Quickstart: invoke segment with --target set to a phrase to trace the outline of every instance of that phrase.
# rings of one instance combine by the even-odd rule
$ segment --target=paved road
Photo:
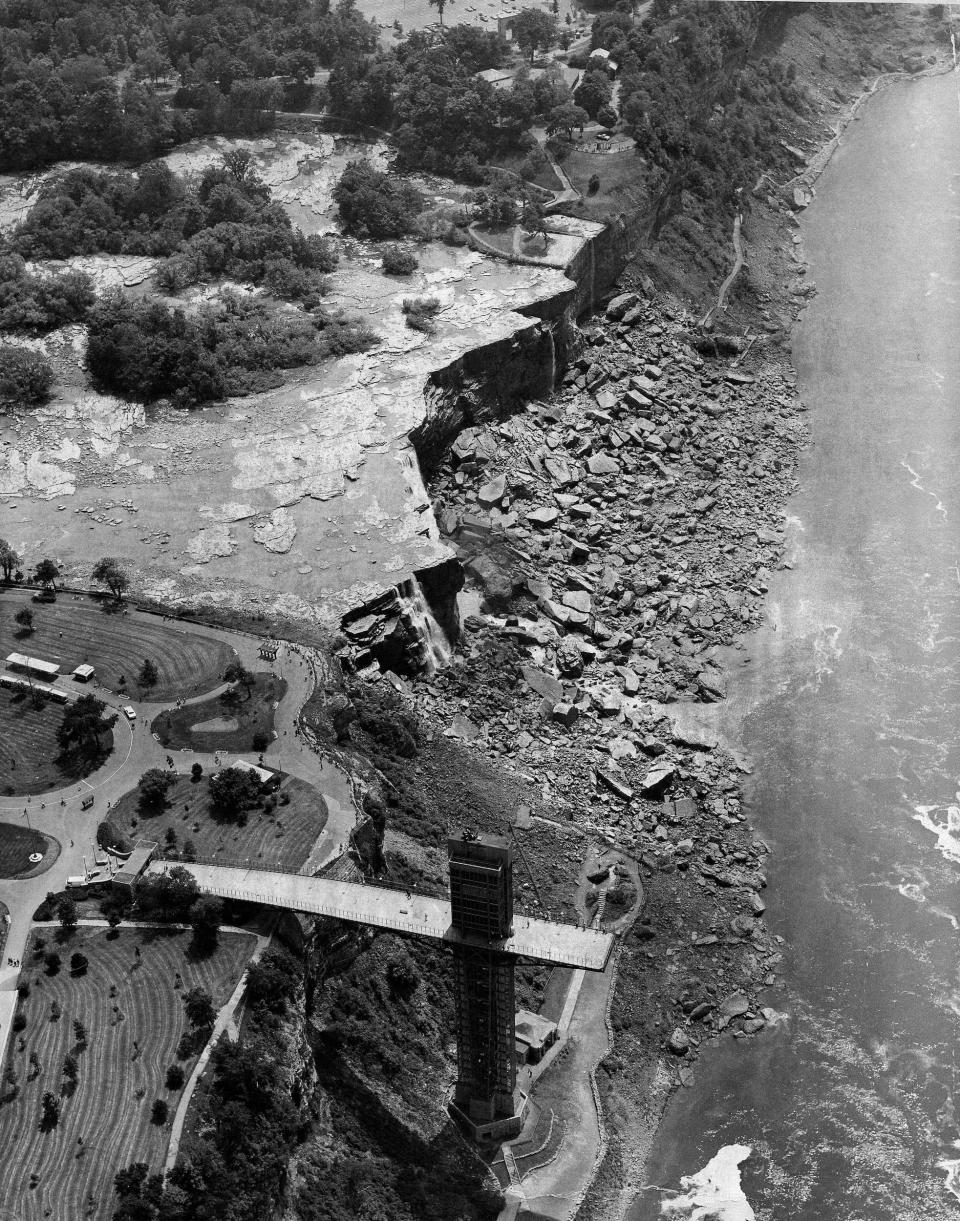
[[[0,880],[0,897],[9,909],[10,921],[0,969],[0,1062],[2,1066],[16,1000],[17,968],[7,964],[22,958],[33,913],[49,891],[63,890],[68,877],[84,874],[84,863],[92,869],[97,855],[96,828],[109,809],[125,793],[135,787],[141,774],[150,767],[166,768],[166,755],[173,754],[177,772],[188,773],[193,763],[199,761],[207,772],[216,766],[214,754],[192,751],[169,751],[152,737],[149,726],[157,714],[172,705],[133,700],[91,683],[98,697],[120,714],[114,730],[115,749],[102,767],[83,781],[49,793],[26,798],[0,800],[0,820],[28,824],[60,842],[61,854],[46,872],[24,880]],[[316,676],[310,650],[282,642],[275,664],[259,658],[260,637],[176,621],[173,630],[221,639],[235,650],[245,667],[262,672],[271,669],[285,679],[289,687],[276,713],[275,724],[278,736],[265,753],[268,763],[314,786],[322,794],[328,810],[327,823],[302,870],[314,872],[341,853],[356,820],[349,777],[330,759],[323,759],[304,742],[297,729],[298,714],[314,690]],[[120,710],[127,703],[135,708],[138,720],[131,726]],[[219,752],[222,766],[242,757],[252,757]],[[93,791],[95,804],[84,812],[80,800]],[[76,694],[76,684],[63,677],[56,684]],[[156,623],[156,618],[131,609],[127,615]],[[210,692],[186,703],[210,698]]]

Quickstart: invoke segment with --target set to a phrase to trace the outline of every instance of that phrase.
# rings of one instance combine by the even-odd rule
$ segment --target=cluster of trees
[[[281,380],[271,371],[301,366],[315,361],[324,354],[320,339],[327,319],[273,311],[262,303],[231,294],[189,316],[181,309],[171,309],[158,300],[132,301],[118,291],[106,294],[89,315],[87,365],[95,385],[120,397],[148,403],[167,396],[176,406],[187,407],[277,385]]]
[[[348,163],[333,190],[333,195],[345,231],[355,236],[377,239],[398,238],[410,233],[423,206],[422,196],[413,185],[401,177],[378,171],[365,159],[357,159]]]
[[[258,1221],[274,1214],[285,1187],[287,1159],[302,1125],[300,1087],[293,1066],[287,1062],[278,1030],[287,1006],[301,991],[303,971],[301,963],[283,949],[272,949],[248,974],[248,1007],[243,1036],[238,1043],[220,1042],[211,1055],[211,1086],[203,1102],[199,1134],[186,1141],[176,1165],[164,1184],[162,1175],[149,1176],[145,1164],[135,1164],[115,1175],[118,1202],[113,1221],[200,1221],[212,1217],[229,1217],[234,1221]]]
[[[399,169],[447,173],[469,182],[480,182],[482,168],[500,150],[514,146],[537,119],[545,120],[553,108],[569,100],[569,91],[559,71],[549,71],[533,82],[524,71],[509,89],[496,89],[476,73],[501,66],[508,54],[508,46],[496,35],[464,25],[434,31],[415,31],[395,48],[365,56],[351,56],[338,63],[328,82],[328,105],[332,114],[358,123],[390,130]],[[523,10],[514,21],[514,40],[532,59],[537,50],[547,49],[558,40],[557,25],[551,15],[532,8]]]
[[[30,170],[59,159],[144,161],[174,143],[208,131],[251,135],[271,125],[284,80],[303,83],[320,67],[373,50],[378,28],[361,15],[352,0],[331,4],[329,0],[247,0],[241,7],[221,1],[200,6],[171,0],[137,0],[120,6],[112,0],[10,0],[0,8],[0,163],[10,170]]]
[[[682,207],[682,193],[688,192],[713,206],[733,207],[737,189],[754,182],[762,168],[776,172],[786,168],[789,158],[779,141],[789,133],[792,116],[808,107],[805,95],[795,82],[795,70],[779,61],[751,56],[763,14],[747,5],[703,5],[694,0],[674,0],[667,19],[655,21],[651,16],[636,25],[621,13],[601,14],[594,24],[593,43],[608,48],[621,65],[620,113],[648,167],[647,184],[654,196],[653,235]],[[666,18],[662,4],[654,15]]]
[[[182,923],[189,922],[192,929],[191,952],[199,956],[209,955],[217,948],[223,915],[222,904],[215,898],[200,895],[199,888],[193,876],[181,866],[174,866],[161,873],[140,878],[134,887],[134,901],[140,918]],[[188,1006],[188,1016],[194,1025],[198,1024],[192,1017]],[[184,999],[187,1004],[189,993]]]
[[[0,331],[11,331],[39,335],[68,324],[83,321],[94,299],[93,285],[89,276],[79,271],[69,271],[61,275],[33,275],[28,272],[22,257],[13,255],[0,256]]]
[[[43,185],[36,203],[11,236],[10,245],[17,254],[29,259],[62,258],[99,252],[168,256],[158,271],[157,281],[166,292],[175,292],[192,283],[225,276],[268,286],[275,295],[315,307],[326,287],[322,277],[337,265],[337,254],[330,241],[295,230],[284,208],[272,201],[270,190],[254,173],[249,151],[240,148],[225,155],[222,164],[209,166],[193,188],[161,161],[146,164],[136,175],[127,171],[107,172],[83,166]],[[63,299],[68,288],[87,314],[93,293],[75,280],[62,277],[66,282],[52,302]],[[0,261],[0,277],[8,261],[12,273],[22,269],[22,260]],[[0,312],[4,298],[0,281]]]

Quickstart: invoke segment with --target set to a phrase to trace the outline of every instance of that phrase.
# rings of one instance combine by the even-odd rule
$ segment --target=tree
[[[71,973],[76,976],[81,976],[85,975],[88,967],[88,960],[86,956],[79,951],[72,954],[70,961]]]
[[[70,936],[77,926],[78,918],[76,903],[68,896],[64,896],[58,903],[56,911],[61,930],[64,936]]]
[[[78,1073],[78,1062],[72,1054],[68,1053],[64,1056],[62,1073],[64,1077],[73,1082],[77,1081]]]
[[[164,1125],[167,1121],[169,1113],[169,1106],[166,1100],[162,1099],[155,1099],[151,1111],[151,1122],[158,1126]]]
[[[46,974],[50,976],[56,976],[59,972],[61,964],[61,959],[59,954],[54,951],[49,951],[44,956],[44,960],[46,968]]]
[[[454,0],[427,0],[431,7],[435,7],[438,11],[439,20],[441,27],[443,24],[443,16],[446,7],[454,2]]]
[[[60,1100],[51,1091],[45,1091],[42,1100],[42,1111],[40,1123],[40,1129],[45,1132],[50,1131],[57,1126],[60,1116]]]
[[[125,591],[129,588],[130,582],[129,577],[116,558],[108,557],[102,557],[96,564],[92,571],[92,579],[107,586],[113,595],[116,602],[121,602]]]
[[[547,126],[548,135],[553,135],[563,132],[568,140],[572,138],[573,129],[578,128],[581,132],[589,117],[583,108],[571,102],[554,108],[550,113]]]
[[[164,806],[167,792],[176,782],[176,775],[172,772],[157,768],[151,768],[142,774],[138,783],[139,795],[139,806],[143,809],[157,810]]]
[[[82,1049],[86,1047],[88,1038],[87,1030],[83,1022],[79,1019],[74,1019],[73,1024],[73,1032],[78,1048]]]
[[[91,694],[85,694],[65,708],[62,721],[57,731],[58,743],[65,754],[74,750],[82,754],[93,755],[100,747],[102,738],[117,722],[117,714],[106,715],[106,703]]]
[[[148,689],[156,685],[159,679],[159,674],[156,665],[150,658],[146,658],[143,663],[137,677],[138,685],[142,688]]]
[[[226,768],[209,779],[209,790],[211,801],[211,811],[217,817],[226,821],[236,821],[260,796],[260,783],[253,773],[237,768]]]
[[[182,999],[187,1018],[193,1028],[207,1028],[213,1026],[216,1014],[210,993],[202,987],[198,985],[184,994]]]
[[[59,575],[59,568],[55,562],[49,559],[43,559],[36,565],[34,573],[34,578],[36,582],[45,587],[50,587],[55,589],[55,584],[56,580]]]
[[[191,924],[193,931],[192,948],[195,953],[205,956],[211,954],[218,947],[220,926],[222,920],[223,908],[219,900],[211,897],[200,897],[193,905],[191,912]]]
[[[193,783],[198,783],[202,777],[203,773],[203,766],[198,762],[194,762],[191,767],[191,779]]]
[[[523,8],[513,21],[512,25],[514,40],[524,53],[529,55],[531,65],[538,50],[547,51],[557,40],[557,26],[554,18],[540,9]]]
[[[14,572],[20,563],[21,559],[17,552],[13,549],[7,540],[0,538],[0,569],[2,572],[4,581],[8,583],[12,581]]]
[[[168,1090],[179,1090],[183,1086],[185,1078],[185,1073],[181,1066],[177,1064],[171,1064],[166,1071],[165,1085]]]
[[[230,664],[226,667],[223,676],[226,682],[238,684],[243,687],[248,693],[248,699],[250,690],[255,680],[252,672],[238,661]]]
[[[23,634],[30,634],[34,631],[33,624],[34,616],[32,611],[29,607],[24,607],[17,611],[14,617],[15,622],[19,625],[22,630]]]
[[[606,72],[595,69],[586,72],[581,82],[574,92],[574,100],[576,104],[584,109],[591,118],[596,118],[603,108],[609,107],[612,96],[612,87]]]

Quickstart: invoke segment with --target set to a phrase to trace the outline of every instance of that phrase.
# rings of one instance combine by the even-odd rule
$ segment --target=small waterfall
[[[419,580],[415,576],[398,587],[401,619],[413,637],[421,656],[420,670],[429,675],[446,665],[452,654],[452,648],[442,628],[434,616]]]
[[[545,324],[547,347],[549,356],[548,371],[548,375],[546,383],[546,394],[552,394],[554,390],[556,381],[556,353],[553,329],[549,324]]]

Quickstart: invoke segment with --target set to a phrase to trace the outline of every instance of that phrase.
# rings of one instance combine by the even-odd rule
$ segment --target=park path
[[[173,758],[176,772],[187,774],[195,761],[208,771],[256,754],[165,749],[149,729],[154,717],[174,703],[137,700],[94,683],[87,686],[119,716],[114,729],[114,750],[103,766],[84,780],[38,796],[0,801],[0,820],[23,823],[57,840],[62,850],[48,871],[27,879],[0,879],[0,898],[9,910],[7,936],[0,968],[0,1066],[4,1061],[16,1003],[18,968],[9,964],[22,958],[34,912],[48,892],[64,890],[67,878],[84,874],[97,860],[96,828],[121,796],[135,787],[142,772],[153,767],[165,768],[168,754]],[[317,683],[317,667],[312,650],[287,642],[279,642],[276,663],[259,657],[262,636],[171,619],[170,630],[222,640],[236,652],[244,667],[261,672],[271,671],[289,684],[275,715],[276,738],[265,752],[265,762],[313,786],[322,795],[327,809],[327,822],[301,871],[315,872],[342,852],[356,819],[351,780],[333,759],[320,756],[304,741],[297,719]],[[154,623],[157,617],[130,608],[126,615]],[[121,711],[126,704],[134,707],[138,718],[131,724]],[[55,684],[75,694],[77,688],[67,676]],[[94,792],[95,804],[88,810],[81,809],[82,798]],[[210,691],[185,703],[211,698]]]

